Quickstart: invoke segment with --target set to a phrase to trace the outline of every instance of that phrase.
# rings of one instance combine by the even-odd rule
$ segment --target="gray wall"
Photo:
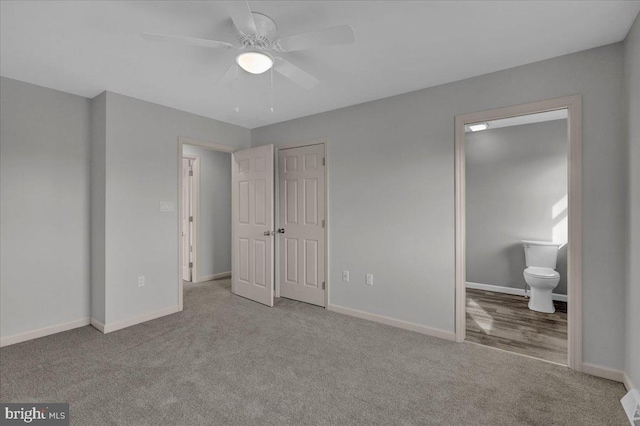
[[[466,241],[467,245],[466,260],[467,281],[478,283],[523,289],[525,284],[523,272],[526,266],[521,239],[532,240],[552,241],[554,228],[559,232],[561,227],[566,235],[567,211],[559,212],[558,216],[552,217],[553,206],[567,196],[567,119],[494,129],[466,134]],[[566,294],[566,258],[567,248],[565,244],[560,250],[557,270],[562,277],[554,293]]]
[[[632,28],[625,43],[625,76],[627,87],[628,115],[628,171],[629,175],[627,192],[628,196],[628,230],[626,255],[627,263],[626,302],[626,372],[636,387],[640,387],[640,14]]]
[[[0,334],[3,338],[37,329],[89,318],[89,239],[90,235],[89,190],[89,120],[90,108],[88,99],[2,77],[0,81],[0,226],[2,234],[0,241]]]
[[[329,177],[330,303],[450,331],[454,328],[454,115],[579,93],[583,95],[583,125],[584,291],[583,352],[585,362],[621,369],[624,363],[624,354],[625,242],[626,226],[620,218],[625,216],[626,182],[625,106],[620,100],[623,95],[623,45],[619,43],[406,94],[252,130],[252,145],[279,144],[327,137],[329,141],[327,165]],[[367,286],[364,281],[366,272],[375,274],[375,285]],[[341,270],[351,270],[351,281],[346,283],[341,280]]]
[[[106,197],[105,222],[105,297],[106,302],[105,323],[110,324],[167,308],[175,307],[178,303],[178,212],[178,137],[183,136],[236,147],[250,147],[250,130],[113,93],[106,92],[106,132],[105,175]],[[173,201],[176,207],[173,213],[160,213],[159,206],[160,201]],[[146,276],[146,286],[137,287],[137,278],[140,274]]]
[[[199,254],[198,274],[200,281],[204,277],[231,271],[231,154],[190,145],[183,145],[183,154],[192,155],[199,157],[200,167],[200,201],[198,246]]]

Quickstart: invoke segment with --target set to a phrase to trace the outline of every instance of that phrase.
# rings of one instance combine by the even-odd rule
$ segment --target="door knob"
[[[269,231],[264,231],[264,236],[270,236],[271,234],[271,232]]]
[[[280,228],[276,231],[279,233],[283,234],[285,233],[285,229],[284,228]]]

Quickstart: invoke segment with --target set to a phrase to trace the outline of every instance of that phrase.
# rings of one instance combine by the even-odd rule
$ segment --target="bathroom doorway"
[[[581,276],[575,272],[580,270],[580,207],[580,156],[580,97],[569,97],[456,117],[456,339],[570,366],[581,370]]]

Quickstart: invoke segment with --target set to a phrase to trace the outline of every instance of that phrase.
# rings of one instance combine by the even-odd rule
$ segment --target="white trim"
[[[335,305],[327,305],[327,310],[359,318],[387,325],[439,338],[451,341],[455,341],[455,336],[454,332],[434,328],[409,322],[371,313]]]
[[[631,391],[630,390],[635,388],[630,378],[625,371],[624,373],[623,371],[623,384],[624,384],[627,391]]]
[[[105,334],[156,319],[158,318],[176,313],[182,310],[178,305],[176,305],[138,316],[108,324],[103,324],[92,318],[91,323],[94,327],[101,331]]]
[[[623,383],[625,374],[623,371],[618,370],[586,362],[582,364],[582,372],[586,374],[607,379],[610,380]]]
[[[200,277],[198,281],[197,280],[198,283],[203,282],[219,279],[224,278],[231,277],[231,271],[227,271],[229,272],[225,272],[204,276]]]
[[[103,333],[105,332],[105,326],[103,323],[92,317],[90,320],[90,325],[97,329],[99,331]]]
[[[329,270],[329,229],[330,225],[329,210],[329,144],[327,138],[320,138],[307,141],[286,143],[276,146],[275,155],[275,182],[279,182],[279,151],[282,150],[315,145],[324,145],[325,171],[325,189],[324,193],[325,201],[325,229],[324,233],[325,243],[325,277],[324,306],[328,309],[329,305],[330,279]],[[279,275],[280,267],[280,259],[279,244],[275,243],[275,297],[280,298],[280,279]],[[280,228],[279,219],[279,193],[280,191],[279,184],[276,184],[274,217],[276,229]]]
[[[178,198],[177,233],[178,255],[177,261],[178,265],[177,273],[178,293],[178,307],[181,312],[183,309],[183,291],[182,268],[182,242],[181,238],[182,216],[182,187],[181,182],[183,169],[182,171],[183,146],[184,144],[196,146],[222,152],[232,153],[238,150],[239,148],[214,143],[186,137],[178,136],[177,150],[178,174],[177,178],[178,184]]]
[[[522,296],[526,296],[525,290],[520,288],[515,288],[493,285],[472,282],[466,281],[466,288],[481,290],[492,292]],[[552,296],[553,300],[567,302],[567,295],[553,293]]]
[[[293,142],[281,144],[278,145],[277,148],[279,150],[309,146],[323,144],[327,145],[327,138],[317,138],[319,139],[314,139],[306,141],[297,142]],[[325,153],[326,156],[326,150]]]
[[[465,340],[465,284],[466,280],[465,239],[465,124],[487,121],[567,108],[568,114],[568,199],[569,244],[567,257],[568,299],[568,367],[577,371],[582,371],[582,224],[582,117],[581,94],[478,112],[455,116],[455,142],[454,157],[455,179],[455,327],[456,341],[461,342]]]
[[[191,238],[191,243],[194,255],[192,261],[191,281],[196,283],[202,281],[199,275],[200,255],[199,235],[200,227],[200,157],[196,155],[191,155],[183,154],[182,158],[193,160],[192,170],[193,172],[193,179],[191,182],[191,196],[192,208],[191,212],[194,219]]]
[[[223,145],[201,140],[181,136],[177,139],[179,140],[179,144],[183,144],[192,145],[205,148],[223,152],[232,153],[238,150],[240,148],[230,147],[232,146]]]
[[[490,350],[498,351],[509,354],[527,358],[530,359],[556,365],[567,368],[568,365],[557,362],[525,354],[504,349],[490,346],[480,343],[469,341],[465,341],[462,343],[475,345]]]
[[[85,326],[90,324],[90,319],[88,318],[81,319],[69,322],[41,328],[34,330],[13,335],[8,337],[4,337],[0,339],[0,347],[3,347],[35,339]]]

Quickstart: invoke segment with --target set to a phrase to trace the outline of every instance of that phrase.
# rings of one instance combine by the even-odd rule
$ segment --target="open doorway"
[[[566,365],[581,371],[581,176],[580,96],[568,97],[470,114],[456,117],[456,341],[467,341]]]
[[[210,144],[192,139],[180,138],[179,145],[179,199],[180,203],[179,214],[179,258],[181,274],[179,293],[181,307],[183,299],[183,290],[188,286],[215,284],[225,285],[230,288],[231,266],[231,155],[234,148]]]
[[[470,124],[465,129],[466,220],[466,340],[563,364],[567,363],[567,248],[567,109]]]

